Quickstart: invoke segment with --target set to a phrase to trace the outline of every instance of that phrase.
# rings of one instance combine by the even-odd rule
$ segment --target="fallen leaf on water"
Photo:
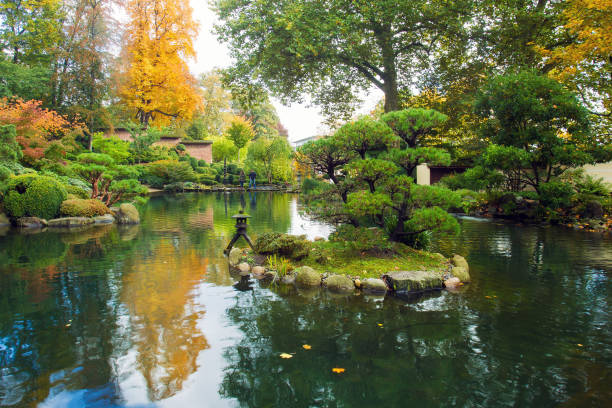
[[[306,344],[305,343],[302,347],[306,350],[310,350],[312,347],[310,345]]]
[[[577,346],[582,347],[583,347],[583,344],[578,343]]]
[[[69,327],[72,325],[69,323],[65,325],[65,327]]]
[[[293,357],[293,355],[286,353],[282,353],[281,352],[280,357],[284,359],[289,359]]]
[[[378,326],[381,327],[384,325],[382,323],[378,323]]]
[[[341,373],[345,372],[345,369],[343,368],[334,368],[331,370],[335,373]]]
[[[485,296],[485,298],[490,299],[491,299],[491,296],[487,296],[489,295]]]

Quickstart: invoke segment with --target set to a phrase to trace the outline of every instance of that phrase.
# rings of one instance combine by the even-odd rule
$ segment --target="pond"
[[[286,288],[264,288],[256,281],[238,283],[229,273],[222,251],[234,232],[231,217],[243,205],[252,216],[249,234],[274,231],[323,236],[332,230],[303,216],[296,196],[275,193],[237,194],[206,193],[154,196],[141,214],[142,224],[125,228],[106,226],[80,232],[19,234],[5,230],[0,237],[0,406],[83,407],[233,407],[274,407],[539,406],[610,406],[612,402],[612,327],[610,323],[612,240],[600,235],[559,228],[537,228],[461,217],[462,235],[452,240],[437,240],[435,249],[447,255],[457,252],[466,256],[470,264],[473,282],[457,293],[442,291],[411,300],[370,296],[341,296],[318,290],[301,292]],[[279,358],[285,352],[293,358]]]

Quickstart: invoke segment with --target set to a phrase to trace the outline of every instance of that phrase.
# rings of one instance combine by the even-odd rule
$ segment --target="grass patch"
[[[349,248],[347,244],[340,242],[319,241],[313,243],[308,257],[299,262],[299,265],[308,265],[319,272],[355,276],[366,278],[370,277],[377,278],[385,273],[396,270],[426,270],[443,272],[446,268],[446,259],[432,253],[414,249],[404,245],[394,243],[392,250],[393,254],[376,256],[369,253]]]

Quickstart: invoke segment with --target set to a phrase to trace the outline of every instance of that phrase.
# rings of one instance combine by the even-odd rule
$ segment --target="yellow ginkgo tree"
[[[186,60],[195,57],[193,39],[197,34],[198,28],[192,17],[192,11],[188,0],[127,0],[125,7],[130,20],[126,28],[124,48],[125,68],[121,76],[120,94],[123,100],[134,113],[142,126],[146,128],[151,124],[163,126],[173,119],[189,119],[201,103],[201,96],[198,91],[197,80],[190,74]]]

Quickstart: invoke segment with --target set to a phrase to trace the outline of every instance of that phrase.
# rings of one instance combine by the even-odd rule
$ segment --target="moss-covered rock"
[[[233,267],[238,265],[241,261],[243,257],[243,251],[239,248],[234,247],[231,250],[228,257],[229,264]]]
[[[299,260],[305,258],[309,253],[312,244],[307,240],[305,236],[295,236],[287,234],[277,233],[264,233],[255,239],[254,247],[255,251],[260,254],[275,254],[294,260]]]
[[[452,267],[451,272],[452,275],[457,278],[462,282],[470,282],[470,277],[469,272],[464,268],[466,267],[458,266],[454,266],[456,267]]]
[[[396,271],[383,275],[383,279],[390,290],[401,293],[420,292],[430,290],[440,289],[444,287],[444,281],[441,273],[433,271]]]
[[[381,279],[371,278],[367,278],[360,282],[360,286],[362,290],[366,293],[386,293],[387,289],[385,282]]]
[[[93,217],[94,223],[98,225],[99,224],[111,224],[115,222],[115,217],[111,214],[108,214],[104,215]]]
[[[125,204],[121,204],[116,214],[116,220],[118,224],[138,224],[140,221],[139,217],[139,213],[136,207],[132,204],[128,203],[123,203]]]
[[[94,222],[93,218],[83,217],[66,217],[62,218],[53,219],[48,221],[48,227],[53,228],[68,228],[81,227],[93,224]]]
[[[466,260],[463,256],[455,254],[451,259],[451,263],[453,266],[466,268],[465,269],[468,274],[469,272],[469,266]]]
[[[306,266],[298,267],[294,272],[296,277],[295,282],[298,287],[312,287],[321,285],[321,275],[310,267]]]
[[[18,218],[15,222],[15,225],[19,228],[42,228],[47,226],[47,220],[36,217],[20,217],[22,218]]]
[[[110,213],[109,209],[102,201],[95,199],[78,199],[70,199],[63,201],[60,207],[60,215],[67,217],[92,217],[105,215]]]
[[[355,287],[353,281],[349,278],[345,276],[341,275],[330,275],[325,281],[325,285],[330,291],[339,292],[346,292],[354,290]]]

